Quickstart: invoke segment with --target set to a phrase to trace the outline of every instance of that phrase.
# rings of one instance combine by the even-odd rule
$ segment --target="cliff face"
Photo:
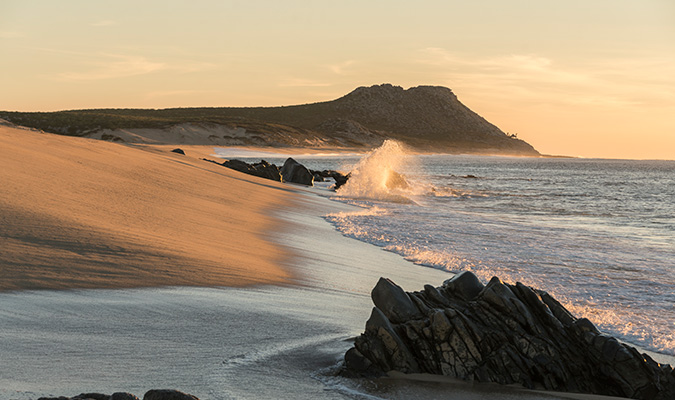
[[[126,141],[123,130],[142,129],[158,129],[169,132],[177,126],[188,124],[206,131],[204,144],[228,145],[295,146],[318,146],[371,147],[379,145],[387,138],[396,139],[421,150],[456,153],[461,152],[530,155],[540,155],[530,144],[509,136],[461,103],[449,88],[434,86],[422,86],[406,89],[388,84],[368,87],[360,87],[338,99],[319,103],[280,107],[214,108],[185,108],[154,110],[126,109],[82,110],[42,113],[0,112],[0,116],[14,123],[57,133],[81,136],[114,137]],[[223,129],[237,134],[222,134]]]

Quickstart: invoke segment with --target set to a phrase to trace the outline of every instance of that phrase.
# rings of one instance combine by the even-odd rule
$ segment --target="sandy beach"
[[[271,212],[288,201],[287,190],[279,184],[243,175],[222,167],[201,161],[195,154],[182,155],[165,150],[142,149],[96,140],[59,136],[10,127],[0,127],[0,171],[3,188],[0,195],[2,229],[0,263],[2,269],[1,290],[40,289],[111,288],[176,285],[189,286],[233,286],[286,282],[292,274],[279,266],[288,253],[263,238],[275,223],[270,217]]]
[[[0,193],[0,290],[0,399],[28,400],[47,395],[74,395],[86,391],[143,393],[152,388],[175,388],[205,399],[291,398],[304,399],[386,398],[519,399],[578,398],[599,399],[608,397],[530,392],[512,388],[419,377],[396,376],[376,381],[346,379],[334,375],[353,338],[362,332],[371,309],[370,291],[381,275],[390,278],[407,290],[419,290],[426,282],[438,285],[450,276],[447,272],[416,266],[397,255],[341,235],[323,218],[327,213],[355,211],[354,207],[328,200],[312,190],[251,177],[198,159],[210,153],[206,147],[185,147],[186,156],[170,152],[168,146],[134,146],[52,135],[10,127],[0,127],[0,172],[3,189]]]

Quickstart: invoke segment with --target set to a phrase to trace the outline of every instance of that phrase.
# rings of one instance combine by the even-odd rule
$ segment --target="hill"
[[[360,87],[336,100],[310,104],[275,107],[248,107],[145,109],[102,109],[28,113],[22,112],[0,112],[0,117],[16,124],[61,134],[129,142],[210,144],[217,145],[248,145],[326,147],[370,147],[380,144],[385,138],[394,138],[422,151],[430,151],[535,155],[539,154],[530,144],[508,135],[461,103],[451,89],[435,86],[422,86],[406,89],[388,84]]]

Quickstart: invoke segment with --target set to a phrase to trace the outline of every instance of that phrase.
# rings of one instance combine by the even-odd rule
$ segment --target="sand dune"
[[[94,132],[87,135],[88,137],[96,139],[120,141],[128,143],[163,144],[169,143],[195,145],[219,145],[223,146],[240,145],[251,142],[250,135],[242,128],[231,128],[225,125],[211,124],[184,123],[162,129],[156,128],[142,128],[120,129],[111,130],[107,129]]]
[[[280,184],[251,177],[190,157],[168,152],[165,148],[135,147],[95,140],[47,134],[0,125],[0,290],[133,287],[170,285],[231,286],[288,281],[291,274],[279,266],[288,254],[264,238],[276,224],[268,212],[288,203],[290,195]]]

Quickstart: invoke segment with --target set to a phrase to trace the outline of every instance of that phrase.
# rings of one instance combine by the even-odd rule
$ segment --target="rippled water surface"
[[[411,156],[394,149],[383,149],[367,163],[355,157],[347,159],[297,158],[313,169],[336,168],[351,170],[360,162],[362,180],[353,179],[354,187],[339,190],[336,198],[364,207],[362,212],[333,214],[327,217],[342,233],[396,252],[421,265],[452,271],[472,270],[485,282],[495,275],[508,282],[519,281],[548,291],[559,299],[577,316],[586,316],[602,329],[631,343],[666,354],[675,354],[675,161],[642,161],[587,159],[551,159],[442,155]],[[387,166],[405,174],[411,187],[403,189],[388,188],[376,179]]]

